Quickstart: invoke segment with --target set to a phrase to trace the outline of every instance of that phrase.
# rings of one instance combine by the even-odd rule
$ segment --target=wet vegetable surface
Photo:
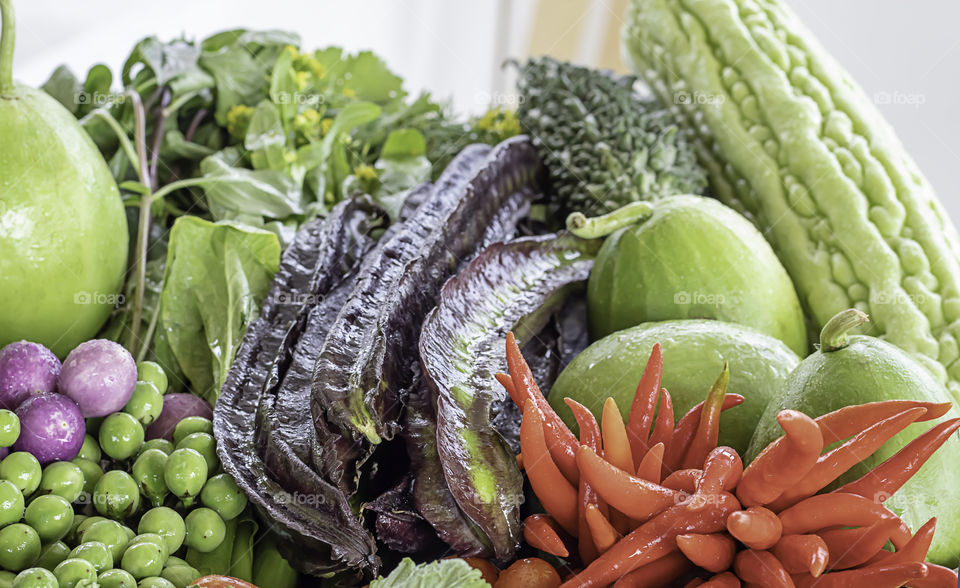
[[[438,455],[447,485],[460,508],[489,538],[498,559],[509,559],[515,551],[521,532],[519,508],[523,501],[522,478],[513,452],[491,423],[491,404],[505,396],[493,376],[504,368],[501,340],[511,328],[528,340],[536,336],[562,302],[572,285],[587,279],[598,243],[564,235],[548,235],[493,245],[444,286],[438,307],[425,319],[420,341],[420,353],[427,382],[436,398]]]
[[[278,522],[277,531],[296,546],[302,557],[295,558],[309,573],[324,573],[345,567],[364,568],[377,566],[373,539],[360,525],[350,508],[345,494],[301,461],[288,460],[286,469],[269,467],[260,449],[262,435],[257,434],[257,415],[270,406],[261,396],[282,373],[289,361],[295,324],[311,299],[318,299],[335,289],[351,266],[375,244],[369,233],[383,218],[383,212],[368,199],[356,199],[339,204],[326,219],[314,221],[301,231],[286,252],[260,317],[251,325],[221,393],[214,416],[215,432],[219,442],[218,452],[225,469],[265,515]],[[299,448],[312,441],[308,436],[299,440]]]

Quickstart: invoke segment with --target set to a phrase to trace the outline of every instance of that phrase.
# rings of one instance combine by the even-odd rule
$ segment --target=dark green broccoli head
[[[599,214],[611,211],[631,202],[677,193],[702,193],[707,186],[706,173],[699,165],[692,145],[675,115],[656,100],[641,97],[635,88],[635,79],[543,57],[530,60],[520,68],[519,90],[523,98],[517,111],[524,132],[530,135],[549,171],[552,187],[550,204],[561,212],[581,211],[590,214]]]

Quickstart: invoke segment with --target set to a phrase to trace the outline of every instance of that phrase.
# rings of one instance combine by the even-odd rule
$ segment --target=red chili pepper
[[[770,507],[776,511],[782,510],[805,498],[813,495],[874,453],[890,439],[928,412],[922,407],[914,407],[871,425],[838,447],[820,456],[816,464],[805,477],[792,487],[787,489]]]
[[[926,523],[920,527],[910,540],[900,549],[893,553],[885,552],[890,554],[883,559],[886,565],[901,563],[905,563],[913,561],[921,562],[925,561],[928,552],[933,540],[937,521],[937,518],[932,518]]]
[[[690,468],[701,466],[711,450],[716,448],[719,435],[719,422],[725,397],[726,388],[729,382],[729,367],[725,361],[723,369],[711,387],[706,398],[696,431],[681,462],[681,467]]]
[[[694,533],[707,534],[723,530],[726,519],[732,511],[739,510],[739,503],[733,495],[725,492],[708,498],[698,495],[665,510],[624,537],[583,570],[564,584],[564,588],[605,586],[636,569],[660,558],[677,549],[676,540],[677,535]]]
[[[823,574],[818,578],[804,575],[796,577],[796,588],[861,588],[877,588],[891,586],[902,586],[908,583],[912,586],[917,585],[917,581],[927,576],[930,570],[927,565],[917,562],[898,564],[890,566],[880,565]]]
[[[742,476],[744,470],[741,458],[733,448],[723,446],[712,450],[703,463],[703,471],[697,483],[696,490],[701,493],[710,494],[716,494],[723,490],[732,491],[737,485]]]
[[[829,561],[829,550],[827,545],[819,535],[811,534],[803,535],[786,535],[781,538],[771,551],[781,562],[790,574],[809,574],[815,578],[820,576],[824,572]]]
[[[559,526],[548,514],[534,514],[527,517],[524,521],[523,535],[527,543],[535,548],[555,556],[566,558],[570,555],[558,532]]]
[[[825,446],[830,446],[837,442],[856,435],[871,425],[913,408],[924,408],[926,412],[918,421],[922,422],[936,419],[946,414],[953,407],[953,403],[937,403],[907,400],[889,400],[848,406],[821,416],[816,419],[821,428]]]
[[[638,521],[644,521],[667,508],[676,504],[680,499],[677,492],[651,482],[633,476],[601,458],[590,448],[582,446],[578,452],[577,460],[582,476],[608,505],[629,517]]]
[[[692,494],[696,491],[703,473],[701,469],[686,469],[673,472],[662,481],[661,485],[666,488],[686,493],[687,494]]]
[[[678,535],[676,539],[678,547],[683,554],[695,565],[713,573],[718,573],[727,569],[732,565],[737,548],[735,542],[727,535],[723,533],[714,533],[712,534],[692,534]]]
[[[603,517],[607,516],[606,504],[602,502],[596,492],[583,475],[581,475],[578,490],[578,550],[582,561],[588,563],[597,557],[598,551],[589,528],[586,518],[587,508],[591,505],[599,509]],[[599,427],[592,413],[581,404],[569,398],[563,399],[571,410],[578,425],[581,445],[588,447],[597,452],[601,450],[601,435]]]
[[[676,580],[684,575],[695,566],[680,552],[673,552],[639,568],[625,575],[614,583],[614,588],[666,588],[675,584]]]
[[[856,494],[882,503],[904,485],[923,465],[937,449],[943,445],[960,426],[960,417],[939,424],[917,437],[897,453],[878,465],[862,477],[839,488],[834,492]]]
[[[494,377],[502,386],[508,394],[512,401],[519,407],[523,402],[523,400],[517,396],[516,391],[512,379],[509,374],[501,373],[496,373]]]
[[[675,425],[672,399],[668,391],[664,387],[660,391],[660,397],[659,406],[654,427],[649,439],[648,443],[651,447],[659,443],[663,443],[666,448],[671,444]]]
[[[794,588],[794,584],[790,576],[781,563],[770,551],[745,550],[738,553],[734,561],[734,571],[741,579],[749,585],[753,584],[767,588]]]
[[[577,492],[567,479],[562,474],[549,453],[544,437],[544,430],[540,412],[535,402],[527,401],[524,407],[520,433],[525,470],[531,485],[544,508],[562,527],[569,535],[577,535]]]
[[[783,410],[777,416],[777,421],[785,432],[784,436],[775,441],[762,451],[745,470],[737,490],[737,496],[745,506],[769,504],[775,500],[785,491],[801,481],[816,464],[822,450],[823,442],[819,427],[815,421],[801,412],[792,410]]]
[[[612,397],[608,397],[605,401],[603,406],[601,423],[600,423],[604,457],[609,463],[626,472],[633,473],[636,469],[631,447],[623,420],[616,402]]]
[[[598,552],[598,554],[602,554],[618,541],[622,536],[613,526],[605,515],[594,505],[588,505],[585,512],[586,521],[592,538]]]
[[[698,428],[704,405],[703,401],[693,407],[678,421],[670,444],[665,455],[665,466],[668,474],[681,469],[681,463]],[[745,398],[738,394],[729,393],[725,395],[721,410],[722,412],[740,405],[744,402]]]
[[[702,588],[740,588],[741,584],[740,580],[731,572],[723,572],[712,577],[707,581],[699,585]]]
[[[660,389],[663,366],[663,361],[660,343],[654,345],[636,391],[630,410],[626,427],[633,456],[638,460],[631,469],[632,472],[639,465],[639,460],[648,450],[648,437],[651,431],[658,394]]]
[[[784,535],[806,534],[834,527],[858,527],[869,526],[882,519],[897,519],[896,515],[881,505],[859,495],[843,493],[832,493],[812,496],[779,514]]]
[[[912,588],[953,588],[958,585],[958,575],[956,571],[943,566],[926,563],[927,572],[926,576],[910,582],[909,585]]]
[[[775,513],[763,507],[754,506],[731,514],[727,521],[727,528],[730,534],[750,549],[759,550],[769,550],[782,538],[782,523]]]
[[[532,373],[521,352],[512,331],[506,338],[506,350],[507,362],[514,389],[514,401],[523,412],[525,400],[531,399],[535,402],[542,415],[544,434],[550,453],[558,467],[571,484],[577,484],[579,474],[576,468],[575,455],[578,444],[576,439],[544,397],[535,381]]]
[[[898,521],[891,519],[882,519],[872,525],[856,528],[822,530],[818,533],[827,545],[830,552],[830,560],[828,564],[828,570],[842,570],[860,566],[867,562],[881,551],[891,537],[898,525]]]
[[[641,460],[636,473],[637,477],[643,479],[659,484],[661,480],[663,453],[664,455],[665,445],[661,442],[651,446],[647,453]]]

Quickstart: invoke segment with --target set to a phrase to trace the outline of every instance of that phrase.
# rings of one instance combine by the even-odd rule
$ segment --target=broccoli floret
[[[548,169],[552,185],[549,203],[560,212],[580,211],[589,214],[603,214],[631,202],[679,193],[701,194],[707,186],[706,172],[699,166],[693,146],[673,113],[655,100],[642,97],[635,89],[636,78],[624,77],[544,57],[530,60],[520,68],[519,90],[522,96],[518,114],[523,131],[530,135]]]

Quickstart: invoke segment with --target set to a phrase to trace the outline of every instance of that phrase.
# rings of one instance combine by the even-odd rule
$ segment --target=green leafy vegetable
[[[484,580],[479,570],[473,568],[462,559],[446,559],[418,565],[408,558],[404,558],[389,576],[375,580],[370,584],[370,588],[488,588],[489,584]]]
[[[177,220],[171,232],[159,321],[159,326],[176,366],[189,380],[195,392],[214,403],[248,325],[256,317],[273,275],[279,266],[280,248],[278,239],[273,233],[225,221],[215,223],[187,216]]]

